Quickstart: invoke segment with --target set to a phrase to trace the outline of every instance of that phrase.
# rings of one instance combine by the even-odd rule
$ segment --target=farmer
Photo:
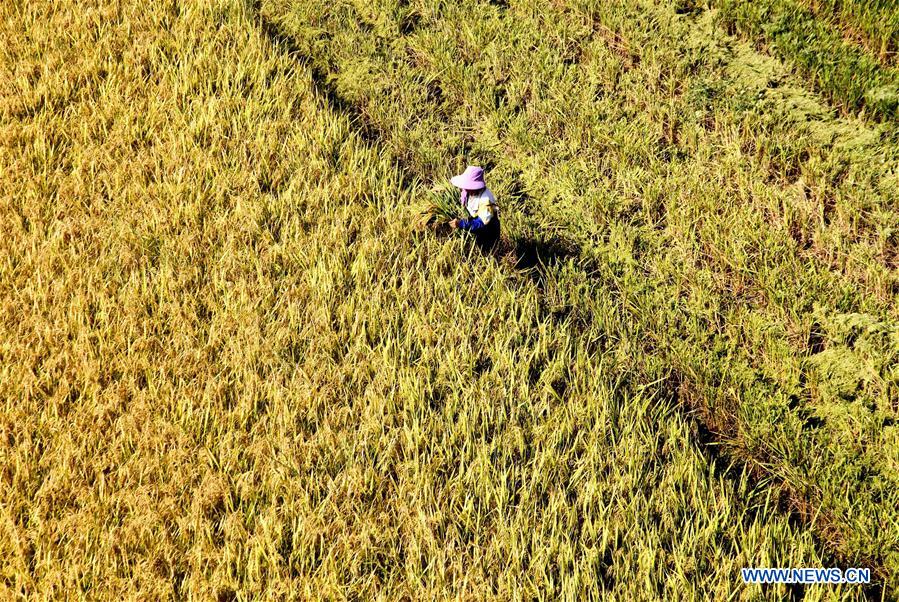
[[[454,176],[450,180],[451,184],[461,189],[461,202],[470,215],[470,219],[454,219],[448,223],[454,229],[468,230],[473,235],[478,246],[485,250],[491,250],[498,240],[500,233],[500,225],[498,215],[498,209],[494,195],[486,186],[484,179],[484,170],[480,167],[468,166],[462,174]]]

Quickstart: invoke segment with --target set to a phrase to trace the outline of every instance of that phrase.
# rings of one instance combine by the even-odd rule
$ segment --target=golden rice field
[[[890,2],[851,0],[279,0],[137,1],[6,0],[0,14],[0,599],[170,600],[895,600],[899,594],[899,110],[899,9]],[[470,163],[483,165],[501,206],[503,241],[495,253],[483,254],[466,238],[425,223],[457,212],[445,181]],[[870,567],[868,585],[746,585],[742,567]]]

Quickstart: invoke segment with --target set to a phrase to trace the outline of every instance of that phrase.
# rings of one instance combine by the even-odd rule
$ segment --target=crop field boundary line
[[[840,566],[868,566],[876,580],[859,588],[866,600],[886,600],[884,585],[887,575],[883,562],[877,558],[860,557],[850,560],[835,543],[841,538],[836,519],[820,510],[813,501],[805,498],[784,478],[770,469],[764,459],[757,457],[725,436],[724,432],[736,430],[735,418],[726,412],[712,410],[690,394],[693,381],[682,367],[674,366],[670,358],[663,355],[668,371],[667,375],[650,384],[657,385],[660,396],[671,401],[672,405],[693,428],[695,444],[718,475],[733,481],[741,471],[747,475],[754,490],[765,488],[772,491],[776,509],[790,520],[808,527],[823,556],[834,560]],[[250,0],[246,6],[266,39],[309,72],[313,92],[334,112],[348,117],[353,131],[368,145],[375,147],[383,143],[384,134],[378,126],[370,122],[358,107],[342,98],[333,86],[328,83],[326,74],[314,65],[314,61],[302,52],[290,35],[264,14],[261,0]],[[413,172],[399,157],[391,156],[401,183],[407,185],[425,180],[424,176]],[[543,271],[554,266],[552,262],[544,263],[536,250],[537,256],[531,270]],[[805,585],[789,584],[788,589],[791,598],[804,596]],[[579,263],[590,281],[596,282],[598,277]],[[577,252],[562,257],[583,258],[580,246],[575,242]],[[646,347],[647,354],[658,356],[660,351]],[[515,273],[525,276],[529,269],[518,269]],[[753,514],[761,511],[757,508],[752,508]],[[622,310],[629,311],[623,304]]]

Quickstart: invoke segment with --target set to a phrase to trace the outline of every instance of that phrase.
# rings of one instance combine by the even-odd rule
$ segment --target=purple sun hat
[[[456,187],[465,190],[479,190],[486,187],[484,179],[484,172],[482,168],[477,166],[468,166],[462,174],[454,176],[450,179],[450,183]]]

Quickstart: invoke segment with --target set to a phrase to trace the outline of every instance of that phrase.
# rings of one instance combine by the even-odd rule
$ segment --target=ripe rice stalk
[[[429,193],[427,203],[420,212],[419,229],[426,228],[441,232],[448,230],[448,222],[456,218],[464,217],[457,189],[447,186],[435,186]]]

